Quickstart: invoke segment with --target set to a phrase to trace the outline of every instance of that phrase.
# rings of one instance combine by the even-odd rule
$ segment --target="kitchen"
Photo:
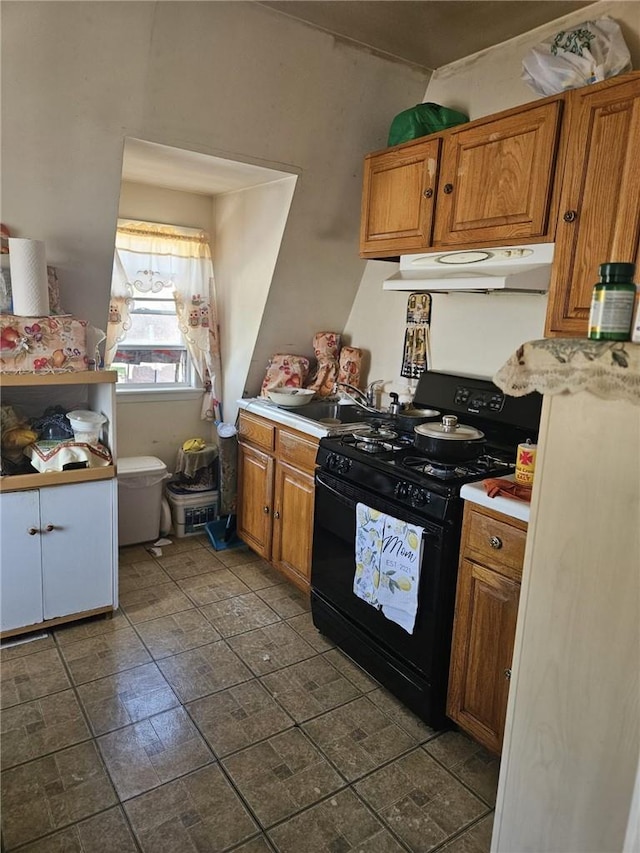
[[[531,100],[531,92],[518,80],[522,51],[545,35],[548,28],[462,61],[433,75],[357,50],[287,20],[276,27],[272,15],[259,7],[248,17],[230,4],[215,4],[206,37],[195,11],[166,4],[131,4],[125,24],[100,4],[85,4],[81,10],[49,3],[3,9],[4,53],[7,60],[4,143],[4,206],[20,231],[46,240],[59,273],[69,310],[100,325],[106,315],[110,269],[119,190],[122,136],[132,136],[182,148],[226,155],[237,151],[249,160],[285,170],[285,163],[299,168],[299,181],[264,312],[253,320],[257,341],[224,394],[231,401],[258,386],[269,354],[280,349],[305,351],[318,328],[342,328],[351,341],[371,353],[370,376],[383,376],[403,390],[398,371],[407,295],[382,292],[382,280],[395,268],[376,261],[363,265],[356,253],[360,197],[359,165],[366,152],[384,147],[390,118],[401,108],[426,99],[467,109],[473,118]],[[547,298],[523,294],[435,296],[431,365],[436,369],[491,375],[521,342],[542,336]],[[254,74],[263,76],[265,68],[290,68],[307,59],[308,40],[321,51],[317,66],[307,67],[299,91],[281,90],[279,102],[260,96],[247,100]],[[626,26],[625,34],[637,65],[639,28],[637,3],[595,3],[593,15],[609,14]],[[251,55],[230,83],[226,69],[235,67],[233,50],[219,33],[240,31],[256,33]],[[182,101],[193,77],[211,80],[205,104]],[[182,59],[169,63],[172,77],[154,61],[173,56],[186,42],[194,64],[185,69]],[[144,36],[155,11],[163,23],[149,59]],[[121,430],[121,454],[137,453],[135,429]],[[39,48],[35,65],[23,49],[26,31]],[[347,100],[317,116],[330,92]],[[308,130],[291,132],[291,116],[304,115]],[[83,131],[80,135],[71,103],[83,106]],[[229,119],[242,103],[247,114],[240,126]],[[41,83],[50,77],[54,68],[60,81],[55,91]],[[26,91],[34,108],[26,111],[21,103]],[[103,35],[99,45],[89,36],[97,27]],[[74,34],[74,45],[60,58],[70,34]],[[268,25],[272,38],[258,39],[259,32]],[[38,170],[27,171],[25,150]],[[159,88],[163,104],[148,100]]]

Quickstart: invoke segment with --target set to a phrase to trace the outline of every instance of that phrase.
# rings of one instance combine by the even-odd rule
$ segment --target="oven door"
[[[386,655],[410,666],[429,682],[446,680],[448,671],[457,569],[457,556],[459,544],[459,517],[452,523],[434,522],[324,471],[317,471],[316,476],[314,531],[312,559],[312,601],[322,599],[347,622],[358,629],[359,635]],[[423,553],[418,594],[418,608],[412,635],[354,594],[356,514],[357,502],[424,528]]]

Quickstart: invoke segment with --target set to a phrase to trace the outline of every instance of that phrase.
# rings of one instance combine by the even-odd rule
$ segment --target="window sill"
[[[168,388],[164,389],[152,388],[118,387],[116,384],[116,397],[117,403],[167,402],[201,399],[203,393],[203,389],[193,388]]]

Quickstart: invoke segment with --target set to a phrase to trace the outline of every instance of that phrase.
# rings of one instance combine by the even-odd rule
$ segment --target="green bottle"
[[[633,263],[612,262],[601,264],[599,268],[600,281],[594,286],[590,312],[588,337],[594,340],[629,341],[636,293],[636,286],[634,282],[635,267]]]

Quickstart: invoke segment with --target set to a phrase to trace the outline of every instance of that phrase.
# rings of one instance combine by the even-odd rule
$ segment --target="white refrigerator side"
[[[545,396],[519,614],[492,847],[493,853],[579,851],[583,853],[622,851],[634,817],[633,797],[640,755],[640,405],[599,398],[587,392]]]

